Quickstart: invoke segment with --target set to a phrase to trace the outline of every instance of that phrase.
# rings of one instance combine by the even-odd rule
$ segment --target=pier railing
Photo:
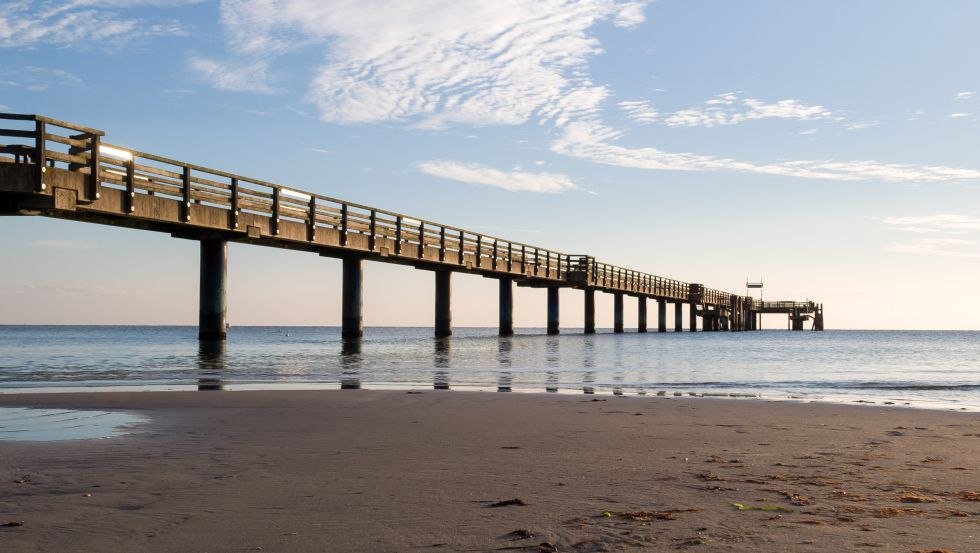
[[[741,301],[741,296],[673,279],[600,262],[591,256],[571,255],[538,246],[510,240],[223,171],[103,142],[104,132],[41,115],[0,114],[6,126],[21,128],[0,128],[0,135],[8,144],[0,145],[0,163],[31,164],[35,193],[50,194],[46,172],[56,169],[86,175],[84,188],[75,199],[79,205],[108,212],[114,216],[153,219],[160,207],[138,209],[141,199],[160,198],[178,206],[175,223],[192,227],[205,224],[194,219],[202,206],[221,210],[217,225],[213,216],[207,222],[208,228],[241,234],[243,239],[274,238],[397,258],[399,262],[448,265],[468,270],[509,274],[546,285],[556,283],[675,301],[732,307],[732,300]],[[102,201],[107,190],[113,191],[112,201]]]

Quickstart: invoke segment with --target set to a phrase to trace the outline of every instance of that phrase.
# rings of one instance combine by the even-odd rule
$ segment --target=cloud
[[[50,68],[31,66],[26,66],[0,71],[0,86],[11,86],[23,88],[32,92],[40,92],[48,89],[52,86],[62,87],[85,88],[86,84],[80,77],[71,72],[56,68]]]
[[[626,114],[633,121],[643,124],[648,124],[656,122],[660,116],[657,110],[652,107],[647,100],[635,100],[633,101],[622,101],[617,104]]]
[[[965,118],[969,117],[973,115],[972,113],[960,112],[955,112],[957,113],[952,113],[947,116],[950,118]]]
[[[895,216],[883,218],[882,222],[892,229],[920,234],[960,235],[980,232],[980,217],[972,215],[947,213],[915,216]],[[928,237],[909,242],[893,243],[885,249],[890,252],[949,257],[972,258],[980,257],[975,240],[961,237]]]
[[[268,83],[270,79],[268,61],[259,60],[242,63],[223,63],[212,59],[201,57],[192,57],[188,63],[188,68],[215,89],[239,92],[249,92],[263,94],[273,94],[278,91]]]
[[[306,96],[324,122],[347,124],[385,123],[425,129],[441,129],[454,125],[473,126],[538,124],[554,136],[550,146],[553,152],[602,164],[656,170],[744,172],[806,178],[849,181],[934,182],[980,179],[980,170],[881,162],[873,160],[801,160],[760,163],[694,153],[669,153],[655,147],[632,147],[619,144],[624,132],[607,126],[602,119],[604,105],[613,95],[608,86],[590,80],[588,62],[603,50],[591,31],[600,21],[626,27],[640,24],[646,2],[627,0],[420,0],[412,3],[393,0],[222,0],[221,18],[233,62],[225,64],[206,57],[192,60],[196,70],[218,88],[270,93],[269,72],[278,57],[304,49],[320,50]],[[617,104],[636,122],[655,122],[674,127],[735,125],[754,120],[832,121],[855,129],[874,124],[850,122],[826,107],[793,99],[763,101],[736,91],[717,95],[698,106],[663,115],[642,99],[625,100]],[[541,175],[509,173],[462,162],[427,162],[421,165],[433,174],[483,184],[510,182],[515,174],[539,183]]]
[[[535,173],[520,171],[503,171],[477,164],[443,160],[444,161],[427,161],[419,164],[419,168],[422,172],[434,176],[472,184],[486,185],[513,191],[525,191],[547,193],[555,193],[577,188],[573,181],[566,175],[557,173]]]
[[[894,216],[883,218],[883,223],[894,229],[918,233],[933,233],[962,234],[968,232],[980,232],[980,217],[962,214],[935,214],[922,216]]]
[[[968,100],[974,97],[976,93],[975,91],[965,91],[956,93],[956,100]]]
[[[813,135],[817,134],[820,130],[816,128],[811,128],[798,132],[800,133],[797,134],[806,136]]]
[[[518,125],[533,120],[559,125],[595,112],[608,95],[608,89],[592,84],[586,74],[586,59],[601,51],[597,40],[587,33],[596,22],[610,19],[618,26],[635,26],[643,20],[643,1],[587,0],[512,0],[496,2],[477,0],[399,2],[388,0],[336,0],[328,3],[309,0],[224,0],[220,11],[231,49],[259,60],[315,45],[327,50],[326,61],[316,69],[307,95],[324,121],[340,123],[400,122],[423,128],[441,128],[453,124],[474,125]]]
[[[39,45],[70,46],[80,48],[117,48],[122,44],[149,37],[185,34],[180,22],[169,19],[151,19],[125,16],[125,9],[137,7],[169,8],[197,2],[202,0],[77,0],[65,2],[23,0],[16,2],[5,2],[0,17],[0,47],[31,47]]]
[[[939,238],[928,238],[909,243],[895,243],[886,248],[889,252],[923,255],[930,255],[946,257],[969,258],[980,258],[980,254],[971,246],[975,246],[976,242],[971,240]],[[966,252],[963,247],[970,247]]]
[[[824,119],[833,120],[842,120],[825,107],[818,105],[808,105],[794,99],[785,99],[770,103],[750,97],[740,101],[739,92],[727,92],[706,101],[703,106],[693,107],[676,111],[665,116],[662,122],[671,127],[709,127],[739,124],[748,121],[773,118],[777,119],[814,120]]]
[[[843,181],[878,180],[893,182],[940,182],[960,180],[980,180],[980,171],[939,166],[921,166],[878,162],[873,160],[861,161],[804,160],[765,164],[759,164],[720,157],[687,153],[669,153],[653,147],[632,148],[614,144],[624,134],[595,121],[585,121],[568,125],[550,147],[554,152],[607,165],[654,170],[705,171],[731,171]]]

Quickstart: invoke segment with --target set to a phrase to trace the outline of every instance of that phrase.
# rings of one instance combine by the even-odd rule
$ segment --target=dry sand
[[[152,418],[138,433],[117,439],[48,443],[0,443],[0,523],[23,522],[22,526],[0,526],[0,551],[346,552],[351,551],[853,551],[979,551],[980,522],[980,415],[892,408],[684,398],[632,398],[428,391],[421,393],[363,391],[137,392],[0,396],[0,404],[131,410]],[[781,510],[737,510],[735,503]],[[492,503],[515,499],[527,504],[492,507]]]

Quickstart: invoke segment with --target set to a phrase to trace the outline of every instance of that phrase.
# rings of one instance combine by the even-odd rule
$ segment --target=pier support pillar
[[[647,333],[647,297],[638,297],[638,325],[637,329],[638,333]]]
[[[200,276],[199,299],[199,340],[225,340],[227,335],[226,304],[227,255],[227,244],[225,240],[205,239],[200,241]]]
[[[343,258],[342,295],[342,338],[359,338],[363,336],[362,297],[362,259],[354,257]]]
[[[683,316],[682,312],[683,304],[677,301],[674,305],[674,314],[675,332],[683,332]]]
[[[584,334],[595,334],[595,290],[590,288],[584,289]]]
[[[689,303],[689,329],[692,333],[697,331],[697,305],[694,303]]]
[[[657,300],[658,308],[658,332],[665,333],[667,328],[666,319],[666,300]]]
[[[435,337],[452,336],[451,319],[451,278],[452,272],[447,270],[437,270],[435,273]]]
[[[547,289],[547,334],[552,335],[556,335],[560,333],[559,324],[559,287],[550,285]]]
[[[499,281],[499,336],[510,336],[514,334],[513,323],[513,279],[509,278],[501,278]]]
[[[614,294],[614,333],[624,333],[623,298],[623,294],[618,292]]]

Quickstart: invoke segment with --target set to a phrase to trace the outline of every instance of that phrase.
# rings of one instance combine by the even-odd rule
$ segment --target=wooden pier
[[[407,265],[435,272],[435,336],[451,335],[451,279],[454,271],[477,274],[500,281],[499,331],[502,336],[513,334],[513,285],[547,289],[547,333],[560,333],[559,288],[568,287],[584,290],[585,333],[595,333],[595,291],[614,294],[614,332],[624,332],[623,307],[624,295],[638,298],[638,332],[648,332],[647,299],[657,301],[657,332],[667,332],[667,303],[674,303],[674,331],[683,331],[682,304],[689,304],[688,330],[697,331],[700,316],[703,331],[741,331],[758,329],[762,313],[786,313],[790,329],[803,330],[809,320],[812,330],[823,330],[823,305],[810,301],[758,301],[748,297],[597,261],[591,255],[569,254],[333,198],[106,143],[103,131],[38,115],[0,114],[5,127],[0,132],[0,215],[36,215],[168,233],[175,237],[200,241],[200,293],[199,336],[203,339],[225,338],[227,245],[228,241],[312,252],[343,259],[342,336],[357,338],[363,333],[362,300],[363,260]]]

